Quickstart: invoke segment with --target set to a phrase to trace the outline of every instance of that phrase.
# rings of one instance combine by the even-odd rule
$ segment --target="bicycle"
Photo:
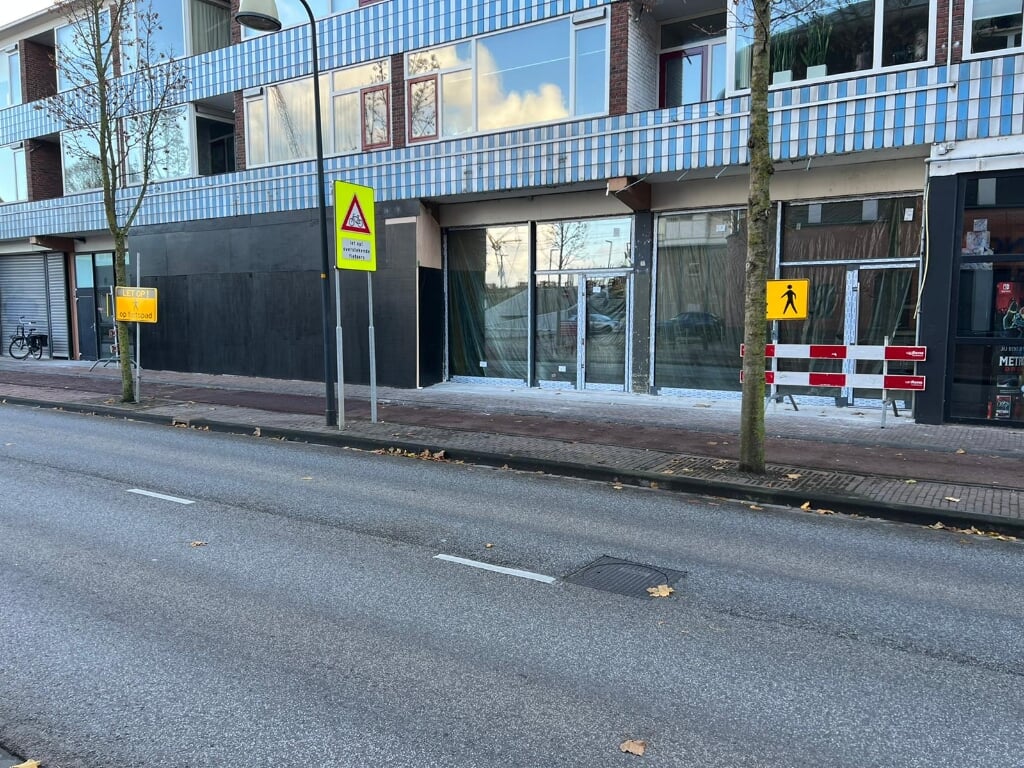
[[[41,359],[43,350],[49,340],[47,334],[37,332],[34,321],[28,321],[26,330],[25,316],[20,316],[15,335],[12,335],[8,350],[10,356],[15,359],[24,359],[31,355],[37,359]]]

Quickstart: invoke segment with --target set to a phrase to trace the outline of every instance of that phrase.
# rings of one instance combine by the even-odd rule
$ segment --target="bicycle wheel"
[[[29,346],[29,353],[37,360],[41,359],[43,351],[43,345],[37,341],[33,341]]]
[[[13,337],[9,346],[9,353],[12,358],[19,359],[25,359],[29,353],[29,348],[25,338],[23,337]]]

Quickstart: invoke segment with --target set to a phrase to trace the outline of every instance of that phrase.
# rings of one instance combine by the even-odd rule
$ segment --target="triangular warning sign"
[[[342,231],[364,234],[372,234],[367,223],[366,218],[360,205],[357,197],[353,196],[352,201],[349,207],[343,223],[341,227]]]

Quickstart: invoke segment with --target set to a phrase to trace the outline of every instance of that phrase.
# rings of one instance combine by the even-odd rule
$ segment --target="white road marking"
[[[523,578],[537,581],[548,584],[554,583],[556,579],[552,577],[523,570],[508,568],[487,563],[453,556],[444,554],[437,554],[434,559],[440,559],[446,561]]]
[[[127,492],[160,499],[186,505],[195,503],[194,501],[150,491],[139,489],[128,489]]]

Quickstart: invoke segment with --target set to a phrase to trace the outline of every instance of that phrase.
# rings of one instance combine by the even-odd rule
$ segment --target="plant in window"
[[[809,23],[806,30],[806,38],[804,47],[800,56],[807,67],[807,78],[813,78],[827,76],[827,59],[833,24],[824,16],[816,16]]]
[[[771,68],[773,72],[772,83],[777,84],[790,82],[792,78],[792,65],[795,54],[795,42],[793,33],[789,31],[783,31],[771,36],[770,47]]]

